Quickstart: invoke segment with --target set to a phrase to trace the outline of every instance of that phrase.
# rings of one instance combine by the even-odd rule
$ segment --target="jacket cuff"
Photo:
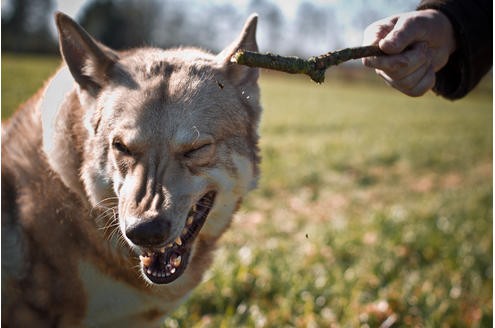
[[[467,40],[466,33],[456,16],[456,9],[458,13],[459,8],[455,8],[455,4],[453,4],[449,1],[427,0],[421,2],[417,10],[434,9],[443,13],[450,21],[453,27],[456,40],[457,48],[450,56],[446,65],[436,73],[436,82],[433,91],[438,94],[446,98],[453,100],[461,98],[466,95],[469,91],[468,87],[469,83],[468,79],[469,59],[469,50],[470,46]]]

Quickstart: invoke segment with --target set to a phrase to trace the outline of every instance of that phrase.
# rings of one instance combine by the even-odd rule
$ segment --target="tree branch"
[[[362,47],[348,48],[318,56],[307,59],[308,60],[297,57],[290,57],[282,56],[270,53],[263,54],[240,49],[232,56],[231,61],[235,63],[252,67],[257,67],[275,70],[293,74],[307,74],[311,79],[317,83],[323,83],[326,69],[330,67],[352,59],[356,59],[373,56],[381,56],[385,54],[376,46],[364,46]]]

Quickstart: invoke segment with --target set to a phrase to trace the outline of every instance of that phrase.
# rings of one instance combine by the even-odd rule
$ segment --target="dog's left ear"
[[[252,14],[246,21],[241,33],[240,34],[237,39],[221,52],[217,56],[228,78],[237,86],[248,84],[256,84],[259,74],[259,69],[255,68],[251,68],[231,62],[231,57],[240,49],[252,51],[258,51],[258,46],[256,40],[257,14]]]
[[[57,27],[59,34],[60,51],[73,77],[82,89],[90,93],[93,97],[97,95],[99,91],[107,81],[109,71],[118,59],[117,55],[108,48],[100,44],[91,37],[84,29],[68,16],[60,12],[55,15]]]

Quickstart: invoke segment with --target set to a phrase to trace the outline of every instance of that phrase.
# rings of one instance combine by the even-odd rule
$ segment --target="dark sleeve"
[[[437,93],[449,99],[458,99],[463,97],[473,89],[481,79],[492,67],[493,55],[493,5],[492,0],[422,0],[419,5],[418,9],[437,9],[446,15],[450,20],[455,31],[457,42],[457,50],[451,55],[447,64],[437,74],[436,86],[432,89]]]

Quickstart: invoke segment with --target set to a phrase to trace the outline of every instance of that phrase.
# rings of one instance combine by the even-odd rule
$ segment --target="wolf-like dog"
[[[259,173],[258,124],[261,112],[257,69],[240,66],[230,61],[232,54],[241,48],[256,51],[256,14],[249,17],[237,40],[217,55],[195,48],[162,49],[147,47],[117,52],[96,41],[80,26],[65,14],[56,13],[60,48],[64,64],[39,92],[26,102],[2,128],[2,327],[136,327],[159,326],[165,315],[175,308],[200,282],[205,271],[211,263],[216,242],[227,228],[246,193],[255,186]]]

